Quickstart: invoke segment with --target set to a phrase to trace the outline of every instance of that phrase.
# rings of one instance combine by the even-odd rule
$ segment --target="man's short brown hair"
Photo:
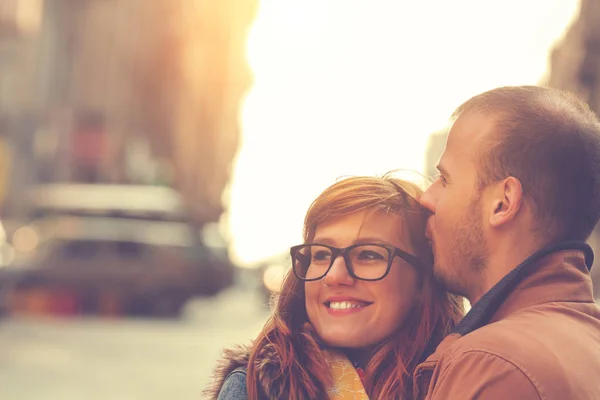
[[[600,121],[587,105],[571,93],[555,89],[536,86],[517,86],[496,88],[469,99],[455,111],[454,118],[467,113],[477,113],[494,118],[494,131],[485,139],[478,163],[480,168],[478,182],[480,189],[509,176],[517,177],[523,186],[524,195],[532,201],[535,216],[539,223],[535,232],[548,241],[563,240],[587,240],[600,218]]]

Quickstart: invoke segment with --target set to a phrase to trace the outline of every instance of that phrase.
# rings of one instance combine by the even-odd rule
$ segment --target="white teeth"
[[[342,309],[359,308],[363,307],[363,304],[356,303],[347,301],[342,301],[344,302],[330,302],[329,304],[329,308],[334,309]]]

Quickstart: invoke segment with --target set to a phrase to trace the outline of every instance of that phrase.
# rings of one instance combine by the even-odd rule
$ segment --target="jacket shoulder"
[[[553,399],[572,398],[597,398],[600,390],[595,384],[590,383],[596,379],[593,372],[600,368],[600,330],[596,320],[585,318],[569,306],[554,304],[548,304],[522,310],[505,318],[482,327],[455,341],[439,360],[437,379],[468,379],[469,370],[477,369],[479,377],[478,383],[484,384],[485,379],[490,386],[494,380],[502,381],[509,386],[534,389],[541,398]]]
[[[240,367],[231,372],[225,379],[222,386],[218,396],[217,400],[247,400],[246,372],[245,368]]]
[[[491,353],[478,350],[472,350],[463,352],[450,360],[441,360],[433,375],[428,392],[427,399],[434,400],[467,400],[483,398],[488,399],[521,399],[536,400],[545,398],[537,383],[515,363]]]
[[[582,319],[580,315],[575,315],[569,307],[564,307],[553,304],[548,304],[524,309],[505,318],[482,327],[455,341],[449,350],[449,354],[458,355],[464,352],[474,351],[482,351],[515,361],[533,368],[538,363],[564,361],[561,356],[568,352],[573,352],[578,346],[583,349],[599,346],[600,321],[593,319]],[[563,344],[569,342],[569,347]],[[581,356],[585,357],[585,350]]]

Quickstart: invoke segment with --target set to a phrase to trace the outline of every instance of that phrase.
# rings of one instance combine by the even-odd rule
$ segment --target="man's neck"
[[[531,244],[507,242],[506,245],[499,245],[495,246],[494,250],[488,257],[485,267],[477,279],[476,283],[467,295],[467,298],[473,306],[477,301],[503,278],[527,258],[542,247],[538,244]]]

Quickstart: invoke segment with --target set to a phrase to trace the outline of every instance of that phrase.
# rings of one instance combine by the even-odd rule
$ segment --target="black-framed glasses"
[[[291,247],[290,252],[294,274],[299,279],[305,281],[316,281],[326,276],[336,259],[341,255],[344,259],[347,270],[353,278],[366,281],[376,281],[385,278],[390,270],[393,260],[396,256],[401,258],[413,266],[418,267],[420,263],[417,257],[395,247],[382,244],[357,244],[344,248],[340,248],[318,243],[310,243]]]

